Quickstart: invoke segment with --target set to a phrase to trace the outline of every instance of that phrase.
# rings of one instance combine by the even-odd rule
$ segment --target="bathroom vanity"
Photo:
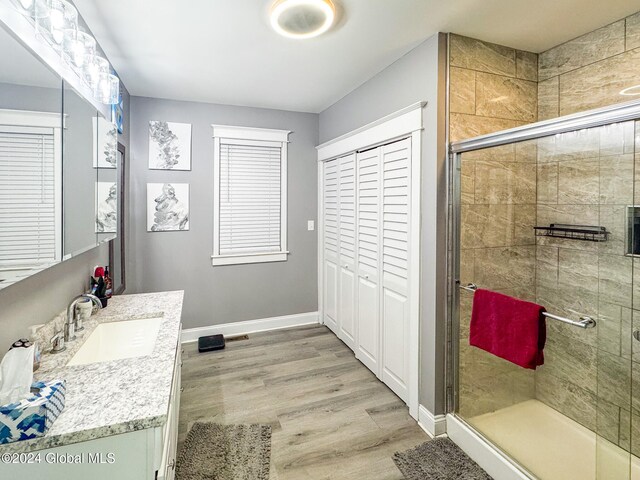
[[[98,312],[87,321],[82,335],[68,345],[64,352],[43,354],[41,366],[35,375],[35,380],[66,379],[66,407],[46,435],[36,439],[0,445],[0,478],[26,478],[56,480],[116,479],[121,480],[173,480],[175,471],[180,393],[181,352],[180,339],[183,291],[112,297],[107,308]],[[48,342],[65,318],[62,314],[37,331],[41,344]]]

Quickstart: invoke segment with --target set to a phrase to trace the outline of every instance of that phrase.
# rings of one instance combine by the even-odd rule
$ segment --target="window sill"
[[[249,254],[229,255],[212,255],[212,266],[234,265],[243,264],[262,263],[286,261],[289,253],[287,250],[282,252],[269,252]]]

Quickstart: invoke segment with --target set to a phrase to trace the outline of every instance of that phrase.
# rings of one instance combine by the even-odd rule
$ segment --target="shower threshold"
[[[640,480],[640,458],[632,455],[583,426],[543,403],[536,400],[530,400],[486,414],[474,417],[467,421],[471,425],[538,478],[542,480],[562,480],[573,479],[588,480],[605,479],[628,480]]]

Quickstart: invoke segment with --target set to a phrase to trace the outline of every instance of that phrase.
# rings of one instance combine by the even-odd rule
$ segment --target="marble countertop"
[[[68,344],[65,351],[57,354],[43,353],[40,369],[34,374],[34,380],[66,380],[65,408],[46,435],[35,439],[0,445],[0,454],[10,452],[26,452],[50,448],[138,430],[162,426],[166,423],[172,386],[174,367],[177,352],[184,291],[116,296],[109,300],[108,307],[91,316],[84,324],[85,330],[83,336]],[[69,361],[81,347],[84,341],[100,323],[123,321],[161,316],[163,319],[153,352],[148,356],[75,366],[66,366]],[[65,320],[62,313],[39,330],[36,340],[43,346]]]

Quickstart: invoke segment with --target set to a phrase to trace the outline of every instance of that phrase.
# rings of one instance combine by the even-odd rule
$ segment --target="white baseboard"
[[[432,437],[434,437],[445,434],[447,431],[446,415],[433,415],[427,408],[420,404],[418,414],[418,422],[420,427],[428,434]]]
[[[207,326],[188,329],[183,329],[182,334],[182,343],[196,342],[199,337],[208,335],[221,334],[225,336],[235,336],[294,327],[315,324],[319,324],[319,319],[318,312],[303,313],[284,316],[267,318],[231,323]]]
[[[531,480],[531,478],[518,468],[504,455],[498,450],[491,445],[470,428],[454,416],[450,414],[446,418],[447,424],[447,433],[450,438],[491,476],[496,480]]]

